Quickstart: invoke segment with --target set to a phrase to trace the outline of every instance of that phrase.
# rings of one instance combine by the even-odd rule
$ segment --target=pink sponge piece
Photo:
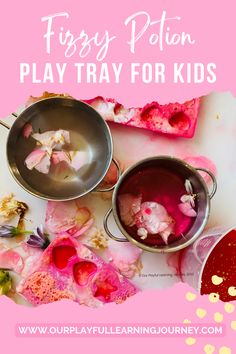
[[[115,100],[99,96],[92,99],[84,100],[101,114],[105,120],[125,125],[149,130],[170,135],[188,138],[192,138],[194,136],[200,105],[200,98],[195,98],[182,104],[178,103],[170,103],[165,105],[161,105],[157,102],[154,102],[147,104],[142,108],[126,108]]]

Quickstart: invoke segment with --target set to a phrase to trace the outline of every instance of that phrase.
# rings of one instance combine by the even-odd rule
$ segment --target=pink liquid
[[[178,205],[180,203],[180,199],[182,195],[186,194],[186,190],[184,185],[186,178],[176,171],[166,167],[146,167],[141,170],[126,178],[119,190],[119,195],[127,193],[135,195],[142,195],[142,202],[149,201],[157,202],[165,207],[168,213],[175,221],[174,234],[170,235],[168,241],[169,244],[184,236],[191,228],[196,218],[186,216],[179,210]],[[164,245],[162,238],[157,234],[148,236],[145,240],[141,240],[137,233],[137,226],[128,227],[122,223],[123,226],[130,236],[142,243],[149,245]],[[196,204],[195,210],[197,210],[197,206]]]

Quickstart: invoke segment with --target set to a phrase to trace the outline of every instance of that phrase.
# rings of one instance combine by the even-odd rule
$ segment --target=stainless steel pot
[[[177,251],[186,247],[195,241],[202,232],[207,222],[210,211],[210,200],[215,194],[217,187],[216,180],[214,176],[209,170],[201,168],[194,168],[188,164],[186,162],[176,158],[167,156],[159,156],[157,157],[147,158],[135,164],[125,171],[120,178],[114,190],[112,200],[112,208],[107,213],[104,218],[104,228],[108,235],[113,239],[119,242],[130,242],[146,251],[164,253]],[[131,236],[125,229],[120,218],[119,213],[118,197],[120,189],[123,184],[130,176],[139,172],[146,168],[153,167],[161,167],[166,168],[170,168],[177,173],[182,175],[184,179],[189,179],[193,187],[194,193],[197,193],[197,215],[193,224],[188,233],[184,235],[184,238],[180,238],[176,241],[168,245],[158,246],[152,246],[145,244],[145,242],[138,241]],[[121,238],[114,235],[110,230],[108,226],[108,220],[111,212],[119,229],[126,238]],[[206,183],[198,171],[206,172],[211,177],[213,184],[212,192],[209,192]]]
[[[106,192],[112,190],[114,186],[104,189],[99,189],[98,186],[105,176],[110,166],[112,159],[116,166],[119,178],[120,172],[118,164],[113,158],[113,146],[111,134],[108,126],[99,113],[90,106],[80,101],[74,99],[61,97],[54,97],[41,100],[33,104],[24,110],[16,119],[11,128],[4,122],[0,122],[0,124],[9,129],[9,133],[7,141],[7,159],[10,171],[15,180],[28,192],[35,196],[43,199],[60,201],[71,200],[82,196],[92,191]],[[31,138],[25,139],[22,133],[26,123],[31,123],[35,132],[41,132],[62,129],[72,132],[78,141],[78,146],[89,155],[88,163],[76,172],[74,172],[73,178],[58,179],[54,176],[40,173],[36,169],[30,170],[26,167],[24,162],[26,157],[32,152],[35,146],[35,140]]]

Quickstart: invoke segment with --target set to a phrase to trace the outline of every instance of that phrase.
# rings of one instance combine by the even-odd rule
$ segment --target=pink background
[[[236,311],[232,314],[225,313],[223,302],[210,303],[207,296],[198,296],[195,300],[190,302],[186,300],[185,296],[188,291],[193,291],[188,286],[179,284],[169,289],[152,291],[146,291],[131,298],[121,305],[110,304],[99,309],[86,308],[75,303],[64,301],[42,306],[38,308],[28,308],[13,304],[8,298],[0,297],[1,315],[1,344],[6,348],[13,348],[19,353],[59,353],[67,353],[69,350],[79,352],[86,350],[87,353],[142,353],[147,351],[151,353],[204,353],[204,345],[209,344],[214,345],[217,353],[221,346],[231,347],[233,354],[235,347],[235,331],[231,330],[230,325],[231,321],[236,319]],[[145,323],[161,324],[182,323],[186,319],[191,320],[192,324],[209,324],[216,325],[213,318],[214,312],[220,312],[224,314],[224,319],[223,323],[226,327],[226,335],[218,337],[208,337],[196,338],[197,342],[191,346],[186,345],[185,341],[187,337],[149,338],[75,338],[71,337],[53,338],[25,338],[14,337],[15,325],[19,323],[34,323],[69,324],[91,323],[95,325],[99,323],[119,323],[136,324]],[[196,308],[204,308],[208,313],[205,318],[199,319],[196,314]]]
[[[195,2],[186,0],[178,1],[130,0],[117,2],[102,0],[98,2],[89,0],[83,1],[62,0],[52,1],[31,1],[23,0],[19,2],[9,0],[4,3],[0,24],[1,46],[1,64],[0,68],[1,88],[1,98],[0,115],[4,117],[22,105],[30,94],[39,95],[45,90],[57,92],[68,92],[77,98],[90,98],[96,95],[102,95],[115,98],[127,106],[138,106],[154,100],[164,103],[172,101],[181,101],[213,91],[235,90],[235,42],[233,29],[235,25],[235,1],[206,1],[200,0]],[[171,289],[141,293],[119,306],[110,305],[98,310],[90,309],[67,302],[53,304],[34,309],[17,306],[4,296],[0,298],[1,315],[0,320],[0,346],[10,353],[14,351],[21,353],[64,353],[72,350],[78,352],[84,350],[88,353],[96,352],[107,353],[129,352],[182,353],[204,353],[203,348],[205,344],[214,344],[217,353],[222,345],[235,349],[235,333],[229,328],[231,320],[236,320],[236,313],[225,314],[222,303],[212,304],[204,297],[199,297],[193,302],[186,302],[185,293],[189,290],[187,286],[179,285]],[[67,61],[61,48],[54,46],[51,57],[45,53],[45,44],[43,37],[45,27],[41,22],[40,17],[63,11],[70,13],[70,18],[67,23],[72,32],[79,34],[83,27],[91,34],[107,29],[118,38],[112,43],[106,61],[111,62],[165,62],[167,69],[174,62],[215,62],[217,66],[217,81],[215,85],[203,84],[159,84],[146,85],[141,83],[134,85],[130,84],[128,76],[124,75],[120,84],[75,84],[75,74],[69,73],[64,84],[33,84],[29,81],[23,85],[19,83],[19,62],[37,62],[40,68],[46,62],[80,62],[79,56],[75,55]],[[195,313],[196,307],[204,307],[207,311],[207,316],[201,321],[211,323],[214,311],[224,312],[224,322],[228,326],[225,338],[199,338],[194,346],[187,346],[183,338],[136,339],[82,339],[66,338],[52,339],[18,338],[14,337],[14,325],[19,322],[79,323],[114,322],[137,323],[144,322],[166,323],[181,322],[187,318],[198,324],[199,320]],[[130,53],[127,46],[128,32],[123,23],[128,16],[142,9],[152,14],[153,19],[159,19],[163,9],[170,16],[181,16],[183,21],[171,27],[176,30],[190,32],[197,43],[193,46],[167,48],[161,53],[157,47],[147,46],[147,39],[139,42],[135,56]],[[94,55],[89,55],[85,60],[91,62],[95,61]]]
[[[91,98],[97,95],[102,95],[115,98],[122,103],[129,106],[136,106],[143,105],[152,100],[157,100],[162,103],[174,101],[179,101],[203,95],[213,90],[235,90],[235,65],[236,53],[234,49],[234,0],[225,1],[201,0],[196,2],[185,0],[166,1],[142,0],[113,1],[103,0],[98,1],[86,0],[29,1],[23,0],[19,2],[8,0],[4,5],[0,26],[1,30],[1,65],[0,69],[1,87],[1,116],[6,115],[23,103],[30,94],[40,95],[43,90],[59,92],[68,92],[72,95],[79,98]],[[105,62],[122,62],[126,65],[131,62],[164,62],[168,71],[172,66],[173,62],[215,62],[217,66],[217,84],[173,84],[169,78],[167,84],[131,84],[128,74],[128,70],[124,70],[120,84],[76,84],[75,79],[75,72],[71,70],[66,77],[64,84],[32,84],[29,79],[25,84],[19,84],[19,62],[37,62],[42,73],[42,65],[46,62],[57,62],[62,63],[68,60],[68,65],[81,60],[77,54],[66,60],[63,48],[53,40],[52,51],[51,55],[46,54],[43,36],[45,32],[45,23],[41,23],[41,17],[60,12],[67,12],[71,15],[68,21],[57,22],[57,27],[63,25],[64,29],[69,28],[73,33],[78,35],[83,28],[92,36],[96,31],[103,33],[105,29],[109,30],[110,35],[116,35],[117,39],[111,43]],[[166,47],[162,53],[156,46],[148,46],[148,37],[154,30],[149,29],[137,45],[135,55],[131,54],[126,43],[130,36],[130,32],[124,24],[125,19],[136,12],[146,10],[154,20],[160,19],[163,9],[167,11],[167,17],[180,16],[182,19],[171,24],[171,29],[177,32],[188,31],[197,43],[193,45]],[[95,62],[94,52],[84,59],[88,62]]]

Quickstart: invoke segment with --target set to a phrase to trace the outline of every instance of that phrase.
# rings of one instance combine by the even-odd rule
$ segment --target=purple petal
[[[40,241],[38,241],[30,239],[28,241],[27,239],[27,244],[31,245],[32,247],[34,245],[38,247],[41,247],[41,245],[44,244]]]
[[[5,237],[9,238],[15,236],[17,233],[17,228],[13,227],[15,226],[7,225],[2,225],[4,226],[0,226],[0,237]]]
[[[29,241],[35,243],[41,244],[42,242],[42,240],[40,239],[38,239],[30,237],[28,240]]]
[[[28,240],[29,241],[32,243],[39,244],[39,245],[44,243],[44,240],[43,240],[39,237],[35,235],[31,235]]]
[[[40,227],[37,227],[36,231],[37,229],[37,234],[43,241],[45,237],[43,231]]]

